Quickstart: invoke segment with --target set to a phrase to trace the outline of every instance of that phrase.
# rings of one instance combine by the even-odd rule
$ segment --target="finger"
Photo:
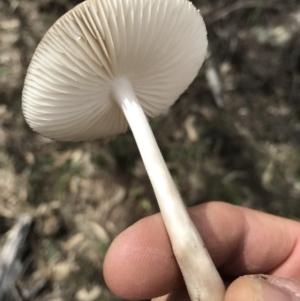
[[[276,300],[285,301],[300,301],[300,281],[293,279],[288,279],[275,277],[264,275],[251,275],[249,276],[240,277],[233,282],[231,284],[227,290],[225,296],[224,301],[234,301],[238,300],[249,301],[278,301]],[[167,295],[157,298],[151,300],[153,301],[191,301],[185,288],[184,287]]]
[[[149,219],[147,218],[142,220],[127,229],[114,240],[106,255],[103,269],[106,282],[110,289],[117,295],[125,299],[147,299],[165,294],[182,285],[183,284],[181,274],[171,249],[166,231],[160,215],[156,214]],[[153,290],[159,292],[153,296]],[[159,277],[158,281],[155,280],[156,276]]]
[[[226,293],[224,301],[234,301],[238,300],[251,301],[267,301],[271,300],[276,301],[300,301],[300,282],[294,279],[287,279],[263,275],[254,275],[252,276],[245,276],[239,278],[230,285]]]
[[[260,282],[258,277],[252,276],[245,276],[239,278],[230,285],[225,294],[224,301],[234,301],[238,300],[249,301],[263,301],[262,296],[262,290]],[[183,287],[166,295],[156,298],[152,299],[152,301],[190,301],[186,288],[183,285]],[[278,299],[272,298],[267,301],[273,300],[274,301]]]
[[[296,222],[224,203],[214,202],[195,207],[190,210],[191,217],[202,236],[207,247],[215,263],[223,273],[235,276],[252,273],[265,273],[270,271],[274,274],[284,277],[300,277],[300,259],[297,255],[300,251],[300,225]],[[164,295],[181,286],[182,282],[180,271],[174,258],[170,244],[160,215],[155,215],[140,221],[123,232],[112,244],[107,254],[104,265],[104,273],[107,284],[114,293],[126,299],[144,299]]]

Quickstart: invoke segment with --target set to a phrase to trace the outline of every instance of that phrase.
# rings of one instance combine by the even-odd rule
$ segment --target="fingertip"
[[[106,283],[113,293],[125,299],[142,299],[151,298],[166,294],[182,282],[181,274],[175,259],[165,230],[160,216],[156,215],[150,219],[143,219],[138,222],[126,230],[114,240],[107,253],[104,263],[104,275]]]
[[[234,301],[238,300],[249,301],[262,301],[262,297],[261,286],[259,279],[255,276],[242,276],[233,281],[228,288],[225,295],[224,301]]]

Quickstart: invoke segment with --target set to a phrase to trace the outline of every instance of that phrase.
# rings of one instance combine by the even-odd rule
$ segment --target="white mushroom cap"
[[[186,89],[196,76],[203,62],[207,46],[206,29],[200,14],[188,0],[87,0],[70,11],[57,21],[46,34],[36,50],[28,70],[23,91],[23,112],[26,120],[32,129],[49,138],[68,141],[91,140],[126,131],[127,122],[120,108],[113,98],[113,91],[116,80],[124,76],[130,81],[144,111],[150,117],[156,116],[170,107]]]

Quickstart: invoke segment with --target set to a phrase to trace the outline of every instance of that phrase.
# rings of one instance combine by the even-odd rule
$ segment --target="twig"
[[[30,227],[32,221],[31,217],[27,214],[23,214],[19,219],[16,225],[12,229],[9,233],[6,241],[4,245],[0,254],[0,300],[2,300],[2,297],[9,291],[11,287],[15,282],[20,273],[21,269],[20,252],[22,248]]]
[[[224,101],[223,92],[222,81],[218,72],[216,68],[216,65],[211,55],[211,53],[209,49],[208,48],[208,52],[205,64],[205,73],[207,82],[210,89],[213,95],[216,104],[219,108],[223,108],[224,106]]]

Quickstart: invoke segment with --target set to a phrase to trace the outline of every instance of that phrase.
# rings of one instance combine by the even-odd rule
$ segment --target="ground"
[[[210,56],[192,85],[166,114],[151,121],[151,126],[170,170],[188,206],[215,199],[253,208],[296,219],[300,218],[300,38],[300,5],[296,0],[276,1],[253,1],[195,0],[194,4],[202,11],[208,30]],[[39,278],[45,280],[42,290],[37,292],[34,300],[76,300],[80,301],[119,300],[107,290],[103,279],[102,270],[103,258],[110,243],[118,233],[139,219],[158,211],[155,198],[131,133],[89,143],[61,143],[44,138],[31,131],[24,121],[21,110],[21,93],[25,74],[34,50],[45,32],[60,16],[81,1],[61,0],[0,0],[0,224],[0,235],[4,234],[23,211],[33,215],[35,222],[28,239],[20,285],[22,289],[33,290]],[[221,90],[220,97],[213,97],[211,73],[219,79]]]

